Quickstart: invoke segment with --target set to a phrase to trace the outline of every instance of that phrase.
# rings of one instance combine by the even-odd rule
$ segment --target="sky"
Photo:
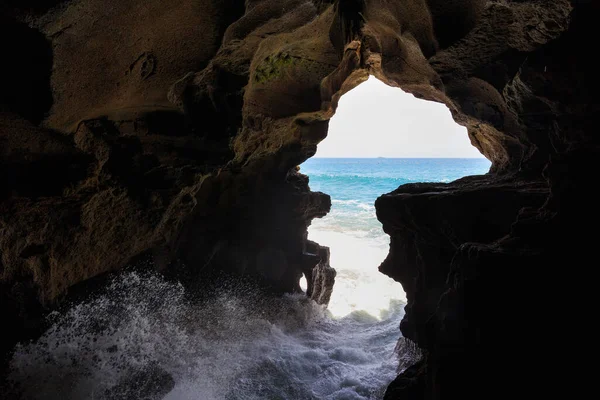
[[[429,158],[483,158],[480,152],[471,145],[465,128],[455,123],[447,107],[442,104],[415,98],[412,94],[407,93],[398,88],[390,87],[372,76],[367,80],[341,97],[336,113],[330,121],[328,136],[319,144],[315,157],[359,157],[368,158],[382,157],[411,158],[415,157]]]

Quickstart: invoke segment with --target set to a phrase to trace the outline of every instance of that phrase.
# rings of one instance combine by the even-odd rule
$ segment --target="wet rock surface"
[[[305,273],[307,281],[307,286],[306,295],[318,304],[328,305],[335,282],[336,270],[330,266],[330,249],[324,246],[320,246],[314,242],[310,242],[313,248],[309,250],[315,252],[306,254],[314,257],[318,257],[318,263],[312,268],[309,267],[314,264],[314,260],[308,263],[309,269]]]

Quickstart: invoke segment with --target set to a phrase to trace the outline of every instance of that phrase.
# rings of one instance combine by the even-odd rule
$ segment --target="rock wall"
[[[586,226],[596,226],[599,216],[584,182],[594,179],[598,144],[590,116],[599,109],[600,103],[592,97],[599,84],[585,41],[595,32],[592,21],[600,10],[596,2],[487,2],[475,27],[462,39],[429,59],[432,66],[442,76],[447,93],[470,119],[476,117],[489,125],[468,126],[472,143],[485,141],[496,150],[492,170],[487,176],[466,178],[450,184],[405,185],[379,198],[376,203],[378,217],[391,237],[390,253],[379,270],[403,283],[410,299],[401,326],[402,332],[425,350],[423,359],[398,377],[389,387],[385,399],[497,398],[554,396],[561,392],[577,396],[583,389],[550,381],[558,369],[566,380],[574,375],[565,367],[572,359],[556,350],[558,336],[582,313],[593,289],[578,280],[582,277],[558,272],[567,268],[584,268],[594,256]],[[574,302],[583,309],[572,310]]]
[[[0,313],[12,329],[0,348],[5,353],[15,342],[36,334],[41,316],[82,283],[146,258],[158,271],[181,271],[205,279],[221,271],[255,277],[276,291],[298,291],[300,275],[313,276],[310,296],[326,303],[335,273],[327,266],[328,249],[305,239],[311,219],[326,215],[330,206],[329,195],[310,191],[308,179],[295,168],[315,153],[317,144],[323,140],[340,96],[371,75],[422,98],[447,104],[455,120],[468,128],[471,143],[493,162],[489,174],[446,184],[406,185],[377,199],[377,214],[391,238],[390,254],[379,269],[403,284],[410,300],[401,331],[424,351],[424,359],[393,382],[385,398],[450,398],[481,393],[504,382],[500,371],[524,353],[540,350],[531,343],[550,323],[536,325],[529,315],[543,306],[535,282],[548,283],[543,272],[586,257],[593,247],[580,227],[597,222],[597,213],[585,190],[596,174],[593,161],[598,149],[590,117],[600,108],[592,96],[598,84],[587,42],[594,37],[593,20],[599,11],[593,1],[541,0],[337,0],[157,1],[69,0],[45,2],[29,0],[0,4],[0,41],[5,61],[0,76]],[[506,311],[525,328],[524,340],[512,337],[502,318]],[[544,366],[544,357],[537,357],[534,366]]]

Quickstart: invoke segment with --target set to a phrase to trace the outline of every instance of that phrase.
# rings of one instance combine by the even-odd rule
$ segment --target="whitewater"
[[[309,175],[311,190],[323,190],[332,196],[332,210],[327,217],[313,221],[308,238],[331,248],[331,264],[338,272],[329,307],[319,306],[301,294],[273,297],[265,295],[242,283],[225,285],[211,301],[196,299],[180,284],[151,273],[127,272],[116,275],[106,287],[90,298],[51,315],[51,327],[38,341],[17,346],[11,362],[10,382],[29,399],[132,399],[131,387],[148,394],[148,398],[176,400],[191,399],[211,400],[258,399],[381,399],[387,386],[400,370],[415,360],[418,354],[395,351],[400,338],[399,325],[406,299],[400,284],[378,272],[377,268],[388,252],[389,239],[376,219],[373,204],[377,196],[411,181],[449,181],[463,176],[487,172],[490,163],[482,159],[312,159],[301,166],[301,172]]]

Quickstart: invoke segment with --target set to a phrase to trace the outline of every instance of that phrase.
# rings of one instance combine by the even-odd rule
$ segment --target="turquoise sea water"
[[[348,232],[365,231],[376,237],[380,231],[380,225],[374,216],[374,202],[378,196],[392,191],[402,184],[416,182],[449,182],[465,176],[483,174],[487,173],[491,164],[486,158],[311,158],[301,165],[301,172],[309,176],[311,190],[328,193],[332,199],[332,212],[321,221],[314,221],[320,228]]]
[[[326,217],[315,220],[309,229],[309,238],[331,248],[331,265],[337,269],[336,281],[330,304],[326,309],[298,294],[275,299],[253,295],[243,287],[224,289],[216,299],[199,303],[191,300],[183,286],[153,274],[125,273],[119,275],[102,291],[88,300],[52,315],[52,326],[39,340],[18,346],[12,358],[10,378],[24,394],[23,399],[58,400],[70,399],[141,398],[121,391],[140,385],[156,390],[155,399],[171,400],[382,400],[387,385],[397,376],[398,366],[415,360],[412,356],[402,361],[394,351],[400,336],[399,323],[403,316],[406,299],[401,285],[378,272],[377,267],[387,254],[389,241],[375,217],[374,202],[378,196],[408,182],[438,181],[447,182],[464,176],[486,173],[490,165],[486,159],[325,159],[313,158],[301,165],[301,172],[310,176],[310,189],[327,193],[332,196],[332,210]],[[145,372],[151,370],[163,378],[157,379]]]
[[[376,198],[397,189],[400,185],[415,182],[450,182],[465,176],[486,174],[491,166],[490,161],[484,158],[311,158],[300,166],[300,172],[309,176],[310,190],[328,193],[333,201],[330,213],[323,218],[314,220],[309,229],[309,239],[331,248],[331,265],[338,270],[336,285],[329,307],[333,314],[341,316],[356,311],[363,310],[375,316],[386,312],[390,301],[404,300],[404,294],[400,285],[378,272],[378,267],[385,258],[389,247],[389,236],[383,232],[381,224],[376,217],[374,205]]]

